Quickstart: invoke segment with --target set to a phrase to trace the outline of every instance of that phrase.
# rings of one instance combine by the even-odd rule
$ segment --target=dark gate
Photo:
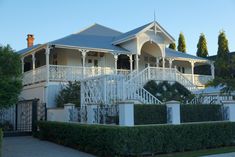
[[[4,136],[14,136],[27,135],[31,135],[33,131],[37,131],[37,121],[40,120],[45,120],[46,118],[46,105],[43,103],[39,103],[39,99],[35,99],[31,100],[26,100],[20,101],[15,105],[9,108],[5,109],[0,109],[0,124],[3,129],[4,133]]]

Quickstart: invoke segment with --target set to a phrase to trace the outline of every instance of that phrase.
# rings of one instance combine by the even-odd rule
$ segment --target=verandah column
[[[47,69],[46,78],[46,82],[49,83],[49,78],[50,78],[49,74],[51,73],[49,73],[50,67],[49,62],[50,50],[49,45],[47,45],[45,53],[46,57],[46,71]]]
[[[22,71],[22,75],[24,72],[24,57],[22,57],[21,59]]]
[[[212,61],[210,65],[211,67],[211,73],[213,80],[215,77],[215,70],[214,63]]]
[[[85,69],[86,71],[85,66],[86,53],[90,51],[86,49],[79,49],[79,50],[82,54],[82,63],[83,71],[82,69],[83,73],[83,78],[85,78],[86,73]]]
[[[127,55],[129,56],[130,68],[131,73],[133,70],[133,62],[132,55]]]
[[[172,78],[174,82],[175,81],[174,77],[175,75],[174,71],[176,70],[172,69],[172,65],[173,59],[171,58],[169,58],[169,66],[171,74],[171,80]]]
[[[139,70],[139,57],[137,53],[135,56],[135,61],[137,73]]]
[[[156,57],[156,67],[159,67],[159,57]]]
[[[169,68],[172,68],[172,65],[173,59],[170,58],[169,61]]]
[[[165,68],[165,57],[163,57],[162,60],[162,66],[164,70]]]
[[[30,54],[32,55],[32,65],[33,79],[33,84],[35,81],[35,59],[36,61],[35,57],[35,53]]]
[[[117,74],[117,67],[118,55],[116,54],[114,54],[115,64],[115,74]]]
[[[192,82],[194,85],[195,80],[194,82],[194,64],[195,62],[194,61],[190,61],[191,65],[192,78]]]
[[[32,69],[35,70],[35,64],[36,58],[35,57],[35,53],[32,53]]]
[[[167,79],[165,77],[165,57],[162,58],[162,62],[163,74],[163,80]]]

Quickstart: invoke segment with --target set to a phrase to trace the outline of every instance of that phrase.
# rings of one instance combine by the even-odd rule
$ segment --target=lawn
[[[230,146],[232,147],[226,147],[214,149],[200,150],[196,151],[192,151],[180,153],[165,154],[163,155],[156,155],[156,157],[197,157],[206,155],[219,154],[233,152],[235,152],[235,146]]]

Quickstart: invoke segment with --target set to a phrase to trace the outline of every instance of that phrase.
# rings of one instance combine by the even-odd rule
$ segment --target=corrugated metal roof
[[[169,48],[165,48],[166,56],[167,57],[180,58],[191,59],[198,60],[202,60],[209,61],[209,60],[205,58],[199,57],[185,53],[184,53],[177,51],[174,50]]]
[[[115,39],[114,43],[119,41],[133,37],[139,33],[140,32],[147,27],[152,24],[156,24],[156,26],[158,26],[166,35],[167,33],[167,35],[170,39],[174,41],[175,39],[163,28],[160,24],[155,21],[149,23],[145,25],[144,25],[132,30],[125,33],[115,38]]]
[[[149,23],[145,25],[144,25],[132,30],[122,34],[122,35],[116,37],[115,40],[116,41],[118,41],[122,39],[129,38],[134,36],[142,30],[152,23],[153,22]]]
[[[42,44],[37,44],[31,47],[26,48],[16,52],[19,54],[23,54],[36,48],[37,48]]]
[[[130,53],[130,52],[125,49],[118,46],[112,45],[111,43],[113,39],[113,37],[104,36],[86,35],[77,34],[73,34],[66,37],[50,42],[48,44],[55,45],[72,46],[84,48],[102,49],[105,49],[109,51],[114,51]]]
[[[87,28],[83,30],[78,32],[79,33],[75,33],[75,34],[88,35],[103,36],[112,36],[112,37],[121,35],[122,33],[116,30],[109,28],[105,26],[103,26],[99,24],[95,24],[97,23],[94,24]]]

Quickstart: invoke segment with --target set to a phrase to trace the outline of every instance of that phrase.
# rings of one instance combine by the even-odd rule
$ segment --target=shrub
[[[180,106],[181,118],[181,122],[195,122],[212,121],[218,121],[222,120],[222,116],[221,105],[213,105],[209,104],[211,105],[182,105]]]
[[[14,52],[14,51],[9,45],[5,46],[2,46],[0,43],[0,108],[7,108],[17,103],[22,87],[22,80],[21,64],[20,55]]]
[[[165,102],[168,101],[174,100],[182,102],[187,102],[185,101],[190,100],[194,97],[189,90],[179,83],[178,82],[172,83],[168,83],[168,81],[165,81],[161,82],[158,84],[154,81],[152,80],[145,84],[144,88],[153,95],[161,101]]]
[[[180,151],[194,150],[218,147],[223,146],[235,145],[234,141],[235,139],[235,123],[231,122],[220,122],[210,123],[192,124],[170,125],[152,125],[128,127],[97,125],[91,125],[70,123],[52,122],[40,122],[39,127],[40,131],[39,136],[43,139],[51,141],[78,149],[87,152],[95,154],[103,157],[108,156],[122,156],[147,154],[162,153]]]
[[[0,123],[0,128],[4,131],[12,131],[14,127],[13,126],[9,121],[4,121],[6,122]]]
[[[135,125],[152,124],[162,124],[167,123],[167,112],[166,105],[134,105],[134,121]]]
[[[74,82],[69,82],[68,85],[65,86],[59,93],[56,97],[56,98],[55,102],[56,100],[57,107],[64,107],[64,104],[68,103],[72,103],[76,105],[77,107],[80,106],[80,82],[76,81]]]

